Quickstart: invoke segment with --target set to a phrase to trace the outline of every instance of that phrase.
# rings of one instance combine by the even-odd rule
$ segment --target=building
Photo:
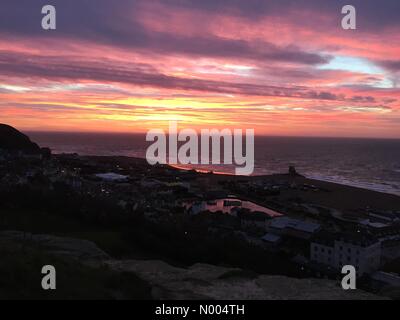
[[[381,241],[381,251],[382,249],[381,260],[382,264],[384,264],[394,260],[400,258],[400,240],[398,237],[393,239],[385,240]]]
[[[374,218],[377,222],[390,223],[400,222],[400,218],[397,213],[392,212],[388,212],[382,211],[383,212],[375,211],[371,211],[367,213],[370,218]]]
[[[340,271],[344,265],[351,265],[355,267],[358,276],[371,273],[379,269],[381,258],[381,244],[378,240],[357,234],[358,235],[336,235],[328,233],[321,233],[311,241],[311,247],[310,258],[312,262],[326,266],[336,270]]]
[[[315,233],[319,231],[321,227],[319,224],[300,220],[287,217],[278,217],[272,219],[267,227],[267,229],[270,233],[304,239],[310,239]]]
[[[128,177],[128,176],[118,174],[111,172],[107,173],[95,174],[96,177],[108,182],[123,182],[127,181]]]
[[[237,212],[237,217],[239,217],[241,226],[243,229],[254,228],[265,230],[265,228],[267,221],[271,219],[271,217],[264,213],[260,212],[252,212],[248,209],[239,208],[235,207],[237,208],[232,208],[233,212]]]
[[[283,239],[279,236],[274,234],[267,233],[260,239],[264,242],[271,245],[278,245],[282,240]]]

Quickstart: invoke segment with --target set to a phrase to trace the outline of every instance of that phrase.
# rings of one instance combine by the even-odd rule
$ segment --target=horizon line
[[[259,134],[255,134],[255,137],[268,138],[298,138],[333,139],[355,139],[382,140],[400,140],[400,137],[383,137],[361,136],[325,136],[303,135],[289,135]],[[146,132],[134,132],[120,131],[122,132],[114,131],[78,131],[48,130],[19,130],[26,134],[92,134],[115,135],[146,135]],[[168,130],[165,130],[165,131],[168,136]]]

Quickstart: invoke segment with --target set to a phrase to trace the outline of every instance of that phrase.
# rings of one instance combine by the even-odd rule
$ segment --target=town
[[[264,176],[234,176],[177,169],[166,165],[149,165],[146,160],[124,157],[81,156],[76,154],[52,154],[49,149],[33,146],[23,150],[0,150],[0,230],[26,230],[73,236],[82,234],[102,245],[108,253],[121,257],[155,257],[183,265],[189,265],[199,262],[230,265],[260,274],[283,274],[291,277],[341,279],[340,269],[345,265],[354,265],[362,289],[375,293],[386,292],[395,295],[400,284],[400,197],[306,178],[290,167],[287,173]],[[103,231],[113,235],[113,240],[98,238]]]

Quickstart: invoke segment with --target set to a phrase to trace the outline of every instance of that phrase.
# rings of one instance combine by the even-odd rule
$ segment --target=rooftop
[[[109,173],[96,174],[96,178],[97,177],[104,180],[113,182],[120,181],[124,181],[128,178],[127,176],[114,173],[111,172]]]
[[[280,217],[273,219],[270,226],[273,228],[280,229],[290,228],[293,229],[310,233],[313,233],[320,229],[320,225],[316,223],[308,222],[287,217]]]

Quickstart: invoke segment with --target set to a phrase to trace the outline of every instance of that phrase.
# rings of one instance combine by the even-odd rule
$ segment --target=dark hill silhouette
[[[33,154],[40,153],[41,151],[38,145],[30,140],[29,137],[20,132],[16,129],[8,125],[4,124],[0,124],[0,149],[15,152],[21,151],[27,153]]]

